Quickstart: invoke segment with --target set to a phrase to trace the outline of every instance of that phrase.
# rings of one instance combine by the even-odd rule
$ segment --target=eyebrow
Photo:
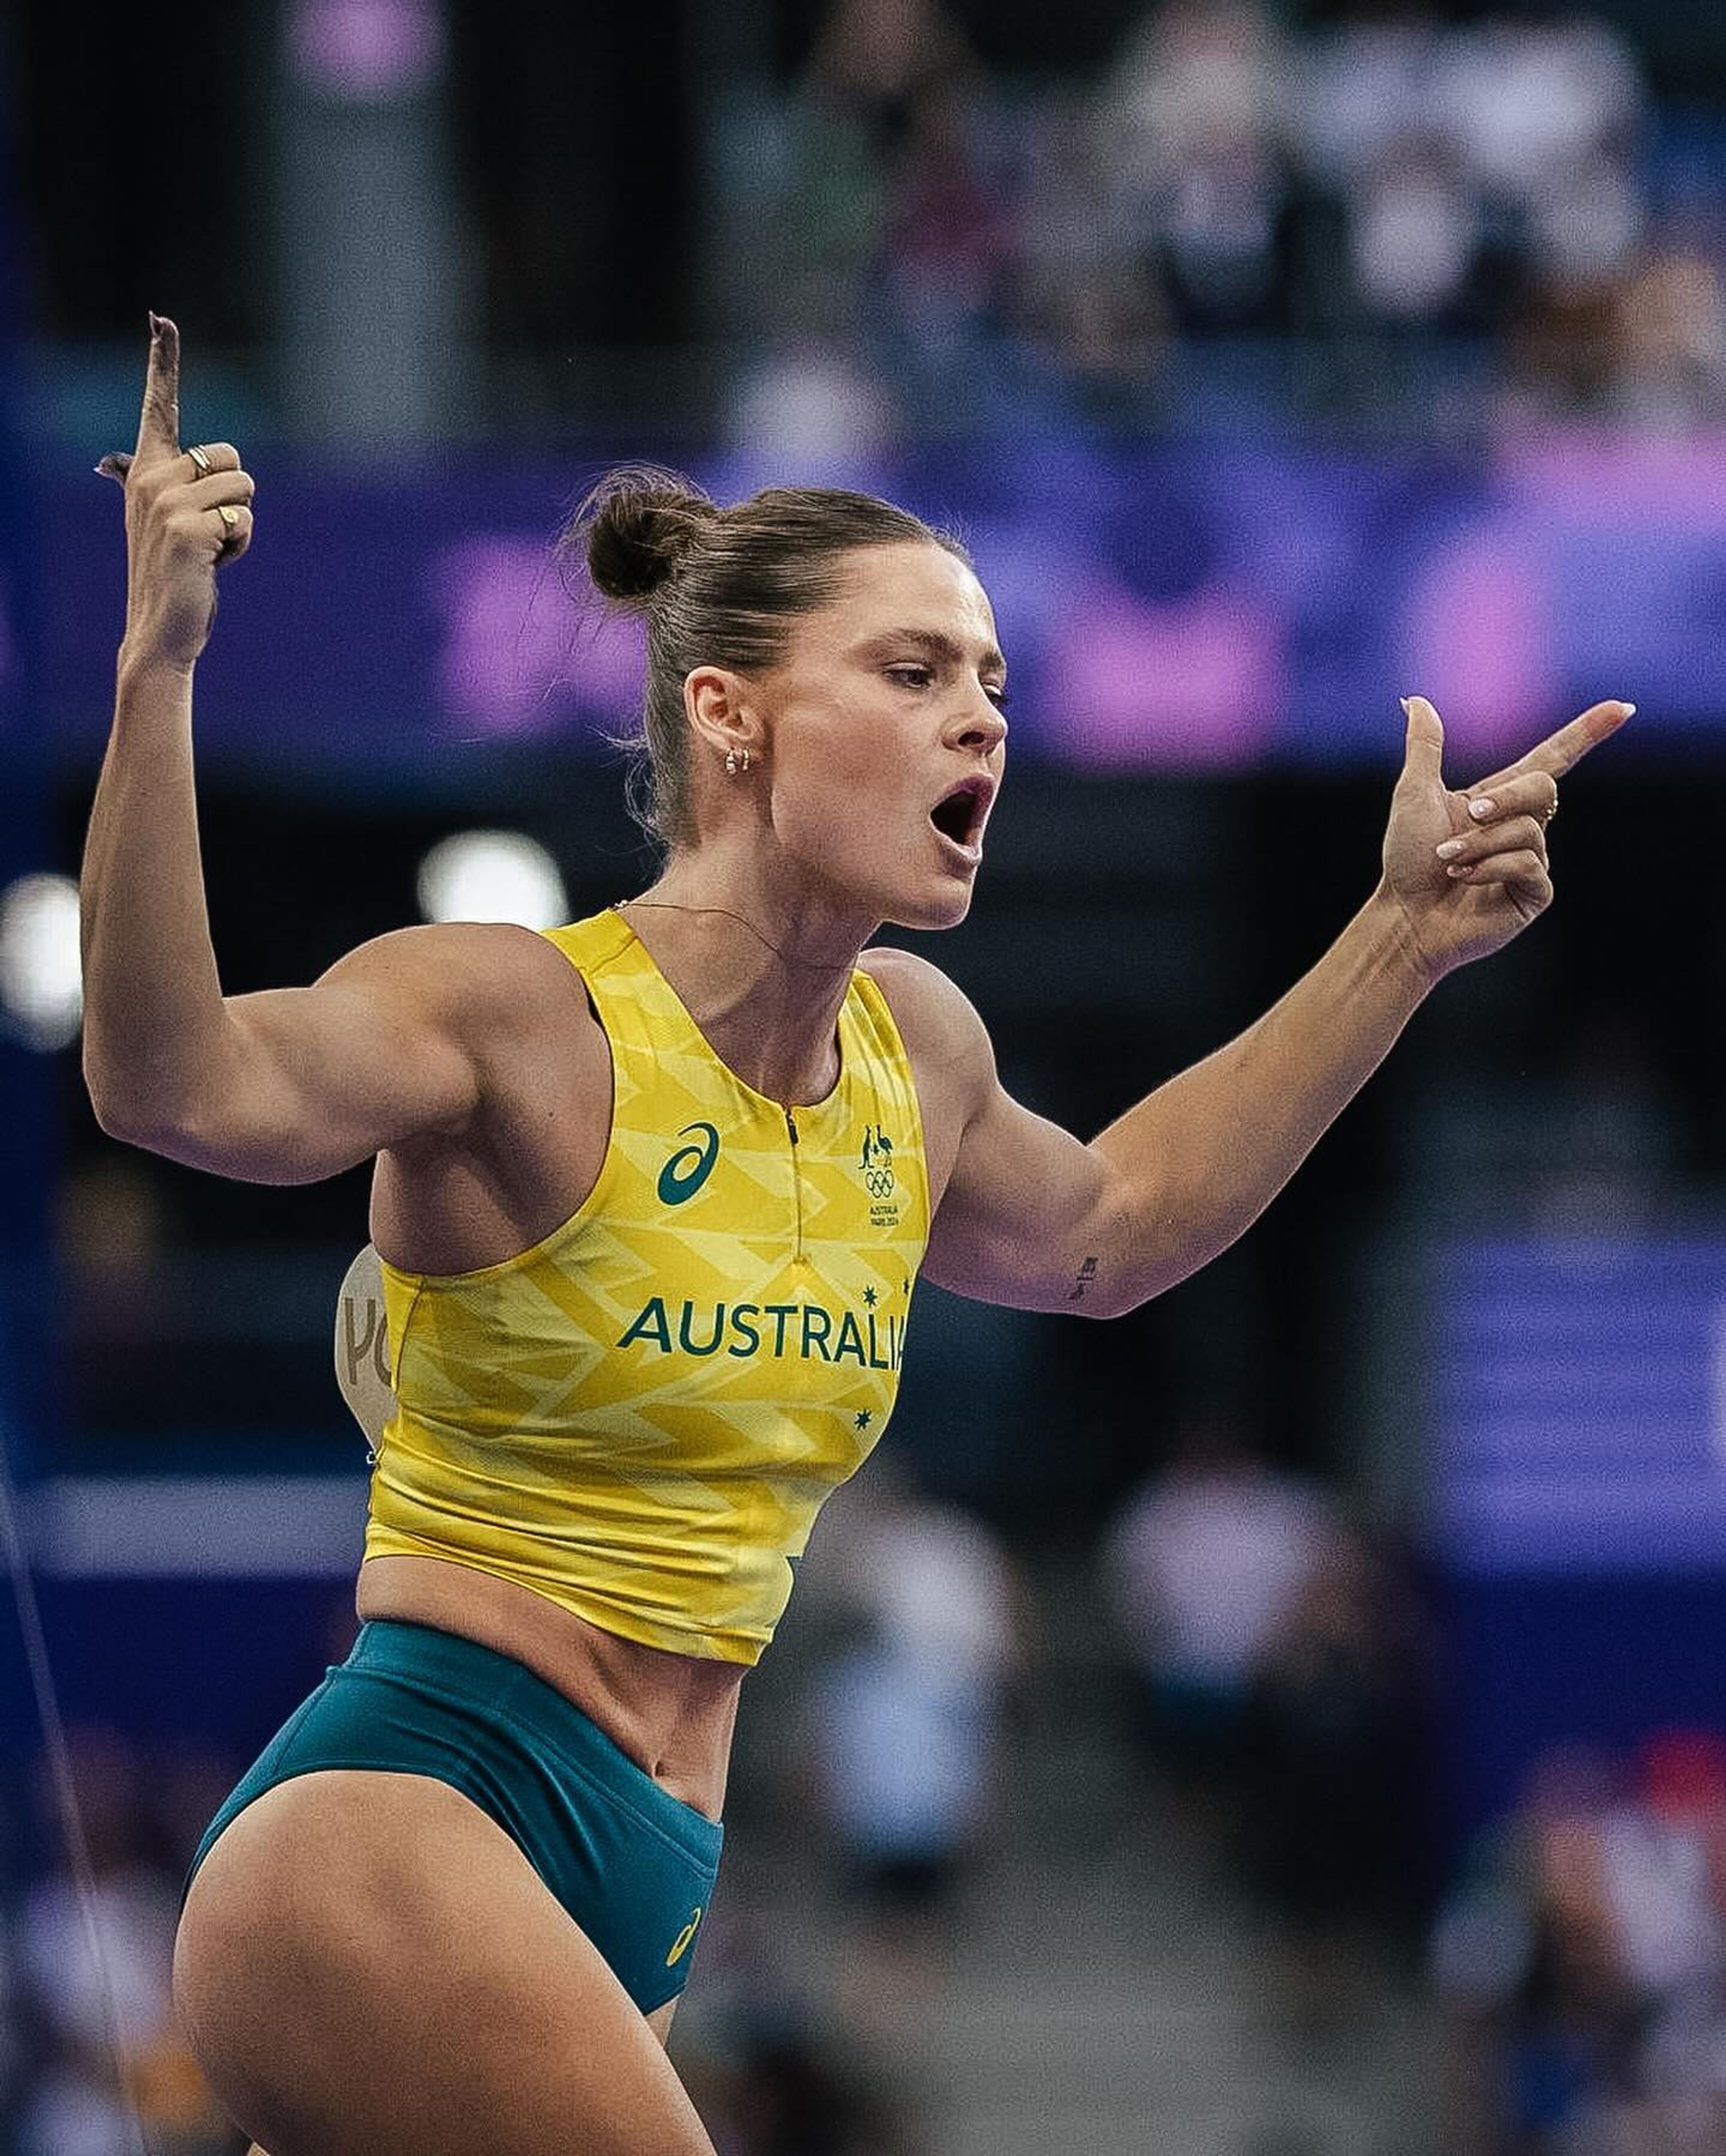
[[[953,665],[963,665],[967,654],[963,646],[943,632],[902,627],[870,639],[857,649],[860,656],[868,657],[907,643],[921,649],[926,655]],[[996,673],[1004,680],[1008,664],[999,649],[991,644],[984,649],[979,657],[979,673]]]

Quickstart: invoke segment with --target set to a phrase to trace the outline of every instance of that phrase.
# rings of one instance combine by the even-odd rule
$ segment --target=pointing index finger
[[[177,326],[170,318],[151,314],[152,335],[143,402],[136,444],[136,457],[139,463],[159,461],[163,456],[179,454],[178,382],[179,378],[179,338]]]
[[[1633,714],[1636,706],[1621,700],[1606,700],[1593,706],[1536,746],[1514,764],[1469,789],[1478,795],[1512,777],[1533,771],[1545,772],[1555,778],[1563,776],[1592,750],[1621,728]]]

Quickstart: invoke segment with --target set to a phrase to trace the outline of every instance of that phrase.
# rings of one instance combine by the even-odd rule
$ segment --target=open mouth
[[[994,791],[994,781],[980,773],[963,780],[943,794],[931,812],[930,819],[940,834],[963,848],[973,849],[980,839]]]

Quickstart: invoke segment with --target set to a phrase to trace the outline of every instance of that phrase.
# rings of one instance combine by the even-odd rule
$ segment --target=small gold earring
[[[741,752],[741,769],[747,774],[750,765],[750,752],[747,745]]]
[[[725,769],[727,776],[735,776],[738,767],[736,749],[728,749],[725,759]]]

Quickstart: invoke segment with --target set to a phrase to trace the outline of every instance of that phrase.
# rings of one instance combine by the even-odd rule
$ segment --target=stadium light
[[[523,834],[501,830],[475,830],[452,834],[433,847],[420,863],[417,891],[423,916],[431,921],[509,921],[537,930],[558,925],[568,918],[568,901],[557,865],[545,848]]]
[[[59,1050],[75,1040],[81,1023],[82,999],[78,886],[71,878],[50,872],[21,876],[0,893],[0,1004],[16,1032],[32,1047],[46,1051]]]

